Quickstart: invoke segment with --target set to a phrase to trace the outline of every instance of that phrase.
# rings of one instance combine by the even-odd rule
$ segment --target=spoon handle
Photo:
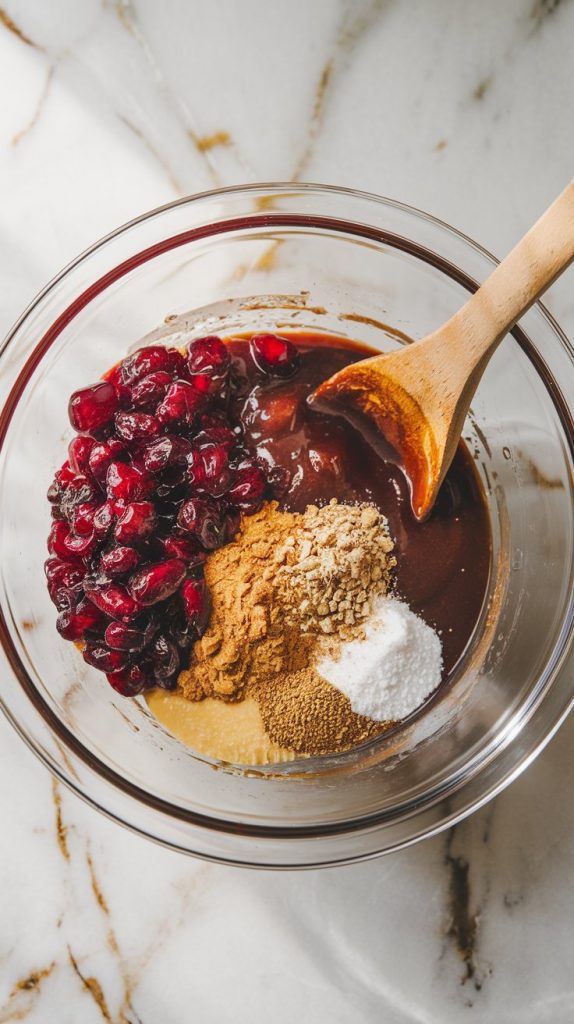
[[[438,333],[442,334],[446,327],[451,347],[461,346],[461,361],[467,365],[471,362],[476,366],[489,356],[505,334],[574,259],[574,181],[572,181],[519,242],[495,269],[480,288]]]

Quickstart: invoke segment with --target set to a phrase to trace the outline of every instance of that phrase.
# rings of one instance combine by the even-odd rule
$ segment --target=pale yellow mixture
[[[295,760],[298,755],[273,743],[266,734],[257,702],[250,696],[237,703],[226,703],[216,698],[207,698],[201,701],[191,702],[178,693],[157,689],[146,695],[146,701],[151,712],[167,730],[199,754],[235,764],[256,765],[279,763]]]

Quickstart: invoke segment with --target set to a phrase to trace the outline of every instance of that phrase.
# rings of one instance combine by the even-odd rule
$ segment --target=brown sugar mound
[[[360,744],[386,731],[393,723],[377,722],[353,712],[347,697],[320,677],[314,669],[309,668],[292,674],[282,680],[280,686],[264,685],[256,688],[255,692],[268,736],[272,741],[280,746],[287,746],[298,753],[315,756],[344,751]]]

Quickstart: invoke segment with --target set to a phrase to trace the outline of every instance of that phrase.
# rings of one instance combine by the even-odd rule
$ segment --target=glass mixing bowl
[[[72,390],[93,380],[145,338],[180,344],[199,334],[255,329],[310,328],[353,337],[382,350],[428,333],[450,316],[493,268],[494,259],[468,239],[424,213],[375,196],[327,187],[283,184],[229,189],[193,197],[146,214],[102,240],[59,275],[29,307],[4,343],[0,360],[0,635],[1,703],[10,721],[45,764],[74,791],[119,822],[170,847],[223,862],[270,867],[319,866],[367,858],[400,847],[447,827],[492,797],[531,761],[557,728],[572,703],[573,423],[574,367],[572,349],[559,327],[538,303],[496,352],[478,389],[464,434],[483,482],[491,516],[493,540],[491,577],[483,612],[464,657],[448,684],[397,731],[347,754],[252,770],[219,764],[187,750],[152,718],[143,700],[124,700],[58,636],[42,570],[50,516],[45,492],[71,436],[66,403]]]

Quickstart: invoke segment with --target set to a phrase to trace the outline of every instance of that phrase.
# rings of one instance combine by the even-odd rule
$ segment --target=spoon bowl
[[[537,222],[458,312],[435,332],[398,351],[360,361],[345,368],[322,384],[313,394],[313,400],[336,402],[339,407],[357,410],[370,418],[395,451],[409,481],[413,511],[418,520],[424,520],[431,511],[441,484],[454,456],[470,404],[490,357],[506,334],[537,299],[574,259],[574,182],[571,182]]]

